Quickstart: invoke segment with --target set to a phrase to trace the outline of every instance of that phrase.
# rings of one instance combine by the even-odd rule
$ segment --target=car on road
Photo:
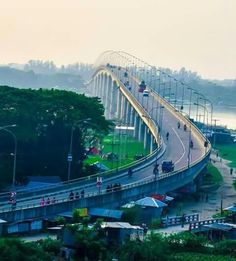
[[[143,92],[143,97],[148,97],[149,95],[149,90],[145,89]]]
[[[168,161],[163,161],[162,164],[162,171],[163,173],[167,173],[173,171],[174,171],[174,162],[173,164],[172,160],[166,160]]]

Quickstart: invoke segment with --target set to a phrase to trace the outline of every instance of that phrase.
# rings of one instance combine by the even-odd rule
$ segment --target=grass
[[[227,160],[231,161],[230,166],[230,167],[234,167],[235,169],[236,165],[236,143],[232,143],[234,144],[224,145],[217,145],[216,148],[219,152],[220,157],[221,157]]]
[[[223,178],[219,170],[214,166],[210,163],[209,163],[207,167],[207,170],[205,174],[205,180],[204,178],[205,184],[211,185],[209,184],[212,184],[220,185],[221,181],[222,183]]]
[[[114,154],[118,155],[118,160],[114,159],[115,160],[108,160],[98,155],[89,155],[88,159],[85,160],[84,163],[89,165],[98,162],[102,163],[110,169],[114,169],[118,167],[126,165],[133,162],[135,160],[135,156],[143,154],[143,155],[147,155],[148,151],[143,148],[143,143],[138,141],[135,139],[126,135],[118,135],[108,134],[103,140],[101,145],[102,149],[102,154],[105,154],[113,152]]]

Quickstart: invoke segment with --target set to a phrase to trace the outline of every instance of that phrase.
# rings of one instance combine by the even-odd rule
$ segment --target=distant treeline
[[[26,71],[16,69],[8,67],[0,67],[0,85],[5,85],[17,87],[22,88],[50,88],[61,89],[72,90],[80,92],[84,92],[79,90],[84,88],[84,84],[83,81],[79,75],[75,75],[66,73],[58,73],[48,74],[36,73],[32,70]]]
[[[78,88],[83,88],[83,80],[86,81],[91,77],[93,70],[93,64],[79,63],[64,65],[59,67],[55,65],[53,61],[31,60],[24,64],[9,64],[9,67],[0,67],[0,84],[20,87],[24,87],[39,88],[37,87],[56,88],[74,90],[78,91]],[[179,70],[173,70],[166,68],[159,67],[158,69],[185,83],[193,88],[198,92],[200,92],[213,102],[214,105],[232,106],[236,105],[235,95],[236,85],[236,79],[229,79],[218,81],[209,81],[204,79],[195,72],[185,69],[184,67]]]

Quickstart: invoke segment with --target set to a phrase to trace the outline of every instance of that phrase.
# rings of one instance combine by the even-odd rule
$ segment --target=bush
[[[184,251],[188,252],[188,251],[192,252],[192,251],[205,253],[209,251],[207,247],[206,247],[208,242],[206,238],[202,236],[198,236],[194,234],[192,234],[188,232],[183,232],[185,233],[173,234],[172,234],[166,237],[166,239],[170,247],[173,251],[180,251],[180,252]]]
[[[236,257],[236,240],[225,240],[221,241],[215,244],[214,247],[213,252],[216,254],[230,255],[231,256]]]

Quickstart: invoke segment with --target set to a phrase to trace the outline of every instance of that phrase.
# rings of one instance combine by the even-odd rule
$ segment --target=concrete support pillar
[[[102,102],[104,105],[103,100],[103,91],[102,93],[103,87],[103,80],[104,82],[103,74],[100,74],[99,88],[98,93],[98,97],[100,97],[102,101]]]
[[[117,93],[117,102],[116,115],[119,120],[121,117],[121,111],[122,97],[120,90],[118,88]]]
[[[123,96],[124,100],[123,98],[124,102],[123,111],[122,117],[122,121],[125,125],[126,122],[127,112],[127,103],[128,103],[127,99]]]
[[[110,93],[111,89],[110,80],[109,82],[108,77],[106,83],[104,86],[104,91],[105,95],[104,100],[106,101],[104,101],[106,108],[106,118],[110,117],[109,116],[109,107],[110,103],[109,98],[110,100]]]
[[[104,87],[106,83],[106,76],[102,74],[101,79],[101,86],[100,91],[99,89],[101,99],[103,104],[105,108],[105,112],[106,114],[106,109],[105,98]]]
[[[136,113],[134,113],[134,129],[135,127],[133,137],[137,139],[138,139],[139,135],[139,121],[140,119]]]
[[[147,149],[148,145],[148,129],[146,125],[144,125],[144,135],[143,139],[144,149]]]
[[[126,116],[125,121],[127,125],[130,125],[131,113],[131,105],[127,100],[126,107]]]
[[[135,120],[135,109],[130,105],[131,110],[130,113],[130,121],[129,121],[131,126],[135,126],[134,122]]]
[[[124,119],[125,107],[125,98],[121,93],[121,101],[120,116],[120,120],[123,124],[124,123]]]
[[[97,78],[96,81],[95,95],[96,97],[100,97],[98,95],[98,91],[100,83],[100,75],[99,75],[95,78]]]
[[[145,125],[141,118],[139,116],[139,131],[138,140],[142,142],[144,141],[144,132],[145,130],[144,129]]]
[[[111,115],[111,119],[115,118],[116,117],[117,117],[116,113],[118,100],[117,101],[118,97],[117,95],[118,91],[118,87],[116,82],[111,82],[112,86],[111,99],[111,112],[110,110]]]
[[[153,137],[151,133],[150,135],[150,153],[154,150],[153,141]]]

